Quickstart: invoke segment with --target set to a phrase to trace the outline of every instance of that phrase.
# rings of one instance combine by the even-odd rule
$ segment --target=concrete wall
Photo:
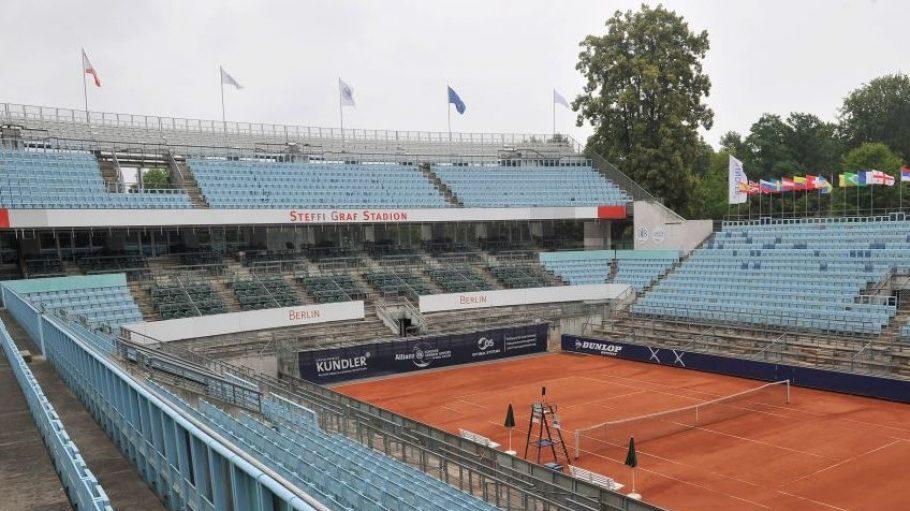
[[[710,220],[686,220],[682,219],[661,205],[645,201],[635,201],[634,206],[634,250],[649,249],[674,249],[679,250],[686,254],[692,250],[712,233],[714,223]]]
[[[597,250],[610,248],[611,238],[611,232],[612,222],[607,220],[594,220],[590,221],[585,221],[583,225],[584,241],[584,246],[585,250]]]
[[[226,359],[225,361],[233,365],[242,366],[252,369],[258,372],[274,378],[278,378],[278,359],[276,354],[254,354]]]

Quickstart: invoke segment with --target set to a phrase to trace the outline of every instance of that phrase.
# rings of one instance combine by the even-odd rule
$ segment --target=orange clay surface
[[[858,510],[891,511],[910,510],[910,405],[793,387],[792,400],[717,423],[637,444],[639,468],[635,482],[644,500],[673,510]],[[567,445],[571,452],[575,428],[689,405],[760,386],[760,382],[688,370],[602,357],[556,353],[501,362],[457,367],[344,385],[335,390],[457,434],[459,427],[484,435],[508,447],[508,432],[502,425],[508,403],[515,407],[517,427],[514,432],[514,448],[523,455],[531,403],[539,399],[540,387],[546,385],[548,401],[557,405]],[[608,447],[583,455],[574,464],[612,477],[630,490],[630,471],[624,467],[625,446]]]

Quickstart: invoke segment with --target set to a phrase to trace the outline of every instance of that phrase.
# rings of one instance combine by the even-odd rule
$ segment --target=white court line
[[[810,502],[817,505],[823,506],[830,509],[840,511],[849,511],[848,509],[842,508],[826,503],[822,502],[802,496],[794,494],[781,490],[777,490],[777,493],[802,500]]]
[[[865,452],[851,457],[829,466],[790,481],[787,485],[791,485],[808,478],[850,462],[851,462],[859,458],[876,452],[891,446],[895,444],[903,442],[905,440],[897,439],[893,441]]]
[[[824,418],[836,422],[852,422],[864,426],[873,426],[877,428],[887,428],[906,433],[910,432],[910,428],[888,424],[867,421],[849,418],[835,418],[824,414],[802,409],[791,407],[785,407],[791,412],[808,415],[814,418]],[[617,379],[626,380],[654,385],[661,387],[667,387],[671,385],[643,379],[637,379],[620,376],[610,375],[602,377],[606,379]],[[724,397],[721,395],[695,389],[685,389],[692,392],[717,397]],[[603,382],[606,380],[588,377],[580,376],[579,377]],[[851,431],[856,431],[851,428],[845,428]],[[890,435],[885,435],[891,438],[897,438]],[[673,393],[663,392],[673,395]],[[684,398],[689,396],[680,396]]]
[[[543,387],[547,386],[551,382],[555,382],[562,380],[573,378],[577,378],[577,376],[565,376],[563,377],[553,378],[526,383],[519,385],[511,385],[511,387],[531,385],[535,385],[539,387]],[[476,392],[473,392],[456,396],[453,397],[456,399],[464,398],[478,395],[489,395],[491,392],[489,388],[488,389],[480,390]]]
[[[699,402],[703,402],[699,398],[671,392],[659,389],[644,389],[645,391],[650,392],[678,397]],[[600,379],[583,376],[579,376],[579,378],[600,383],[610,383],[631,388],[641,389],[641,386],[636,387],[631,385],[615,382],[607,381]],[[719,398],[724,397],[724,395],[714,394],[707,394],[713,398]]]
[[[699,488],[711,493],[720,494],[730,498],[748,503],[752,505],[766,509],[771,509],[769,506],[741,497],[717,490],[712,487],[689,481],[682,480],[664,473],[653,470],[642,468],[640,464],[638,469],[679,483]],[[680,466],[693,468],[726,479],[752,486],[761,486],[759,484],[731,477],[727,474],[716,472],[689,464],[682,463],[651,454],[644,451],[638,451],[647,456],[648,456]],[[588,454],[612,461],[621,465],[621,460],[611,458],[601,454],[584,451]]]

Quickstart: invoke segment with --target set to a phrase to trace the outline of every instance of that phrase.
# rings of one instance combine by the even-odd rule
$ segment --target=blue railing
[[[69,498],[78,510],[112,510],[109,500],[101,485],[86,465],[77,447],[68,435],[60,419],[10,337],[4,325],[0,320],[0,344],[9,362],[16,379],[25,396],[31,414],[49,452],[53,463]]]
[[[205,424],[181,411],[145,384],[133,377],[105,354],[109,352],[98,333],[83,339],[89,331],[58,317],[39,313],[24,299],[9,289],[4,289],[3,296],[8,309],[30,334],[34,332],[42,337],[32,339],[43,344],[46,358],[54,365],[58,374],[129,460],[137,466],[139,473],[167,507],[173,510],[217,511],[234,509],[271,511],[275,510],[328,511],[320,502],[218,434]]]

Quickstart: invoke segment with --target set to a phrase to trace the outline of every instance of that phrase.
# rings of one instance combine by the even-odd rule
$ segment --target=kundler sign
[[[548,323],[530,325],[492,329],[470,333],[430,336],[414,339],[378,342],[341,348],[302,351],[298,353],[299,374],[301,378],[320,383],[328,383],[353,379],[416,371],[546,351],[548,335]]]

